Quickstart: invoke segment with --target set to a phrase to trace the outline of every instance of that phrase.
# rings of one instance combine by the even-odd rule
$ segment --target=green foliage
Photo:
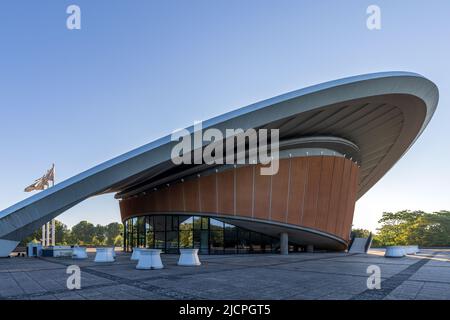
[[[70,231],[65,224],[57,220],[55,220],[55,244],[58,245],[65,245],[70,241],[69,237],[70,235]],[[36,242],[40,242],[42,238],[42,228],[38,230],[37,230],[32,234],[24,239],[20,242],[19,246],[26,246],[29,242],[33,241]]]
[[[123,231],[124,229],[123,224],[115,222],[107,225],[105,228],[106,244],[109,245],[115,245],[116,241],[119,236],[123,235]],[[123,236],[122,238],[122,243],[123,241]]]
[[[370,231],[365,229],[352,229],[352,233],[353,233],[355,237],[360,238],[365,238],[369,237]]]
[[[107,245],[123,246],[123,225],[117,222],[111,223],[105,226],[98,224],[94,226],[93,224],[87,221],[82,221],[75,225],[70,229],[64,224],[57,220],[55,222],[55,239],[56,245],[73,245],[77,244],[82,245],[87,245],[100,246]],[[40,229],[21,241],[20,246],[26,246],[30,241],[40,242],[42,238],[42,231]]]
[[[74,244],[84,245],[93,243],[94,237],[96,234],[95,226],[87,221],[82,221],[72,227],[71,234],[71,242]]]
[[[123,237],[122,235],[118,235],[114,240],[113,246],[114,245],[116,247],[122,247],[124,243],[123,241]]]
[[[432,213],[428,213],[421,211],[416,211],[404,210],[394,213],[388,212],[384,212],[379,222],[382,226],[378,230],[373,242],[373,246],[405,245],[414,244],[425,247],[438,246],[450,246],[450,211],[441,211]]]

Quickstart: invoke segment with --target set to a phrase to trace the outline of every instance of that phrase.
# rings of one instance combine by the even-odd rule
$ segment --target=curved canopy
[[[418,74],[403,72],[387,72],[352,77],[329,82],[288,93],[244,107],[203,122],[203,129],[214,127],[223,131],[228,128],[280,128],[280,142],[307,137],[330,137],[347,141],[357,146],[361,174],[359,183],[358,198],[368,191],[402,156],[420,135],[432,117],[438,102],[438,89],[432,82]],[[105,162],[24,200],[0,212],[0,239],[11,240],[20,240],[48,221],[87,198],[104,193],[117,192],[116,198],[127,197],[159,180],[163,176],[178,170],[177,177],[186,168],[175,166],[170,160],[171,150],[175,143],[169,135]],[[194,127],[188,127],[189,132],[193,133]]]

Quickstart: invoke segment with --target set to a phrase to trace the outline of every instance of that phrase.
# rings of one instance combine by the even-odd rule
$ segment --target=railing
[[[372,232],[370,232],[369,237],[367,239],[365,246],[365,251],[367,254],[367,252],[370,247],[373,237]]]
[[[348,245],[348,250],[346,251],[350,251],[351,247],[353,244],[355,237],[355,233],[353,232],[351,232],[350,239],[350,241]]]

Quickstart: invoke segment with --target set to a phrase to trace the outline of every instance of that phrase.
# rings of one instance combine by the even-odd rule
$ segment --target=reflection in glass
[[[237,247],[237,229],[235,226],[228,224],[224,223],[224,247],[225,253],[236,253]]]
[[[155,231],[154,235],[155,233],[154,239],[155,237],[154,244],[155,248],[160,249],[165,249],[165,232],[163,231]]]
[[[177,253],[178,251],[178,232],[176,231],[167,231],[166,236],[166,250],[164,250],[168,253]]]
[[[165,231],[165,216],[154,216],[153,222],[154,221],[153,227],[154,231]]]
[[[191,230],[182,230],[182,228],[179,232],[180,242],[180,248],[192,248],[193,246],[193,231]]]
[[[193,226],[193,217],[191,216],[180,216],[179,219],[180,226],[179,227],[180,230],[192,230]]]
[[[202,216],[176,215],[154,215],[128,219],[124,224],[125,231],[124,236],[125,240],[124,247],[127,251],[131,251],[133,247],[142,247],[162,249],[166,253],[178,253],[180,248],[198,248],[201,254],[251,253],[274,252],[278,246],[278,239],[228,224],[216,219]]]

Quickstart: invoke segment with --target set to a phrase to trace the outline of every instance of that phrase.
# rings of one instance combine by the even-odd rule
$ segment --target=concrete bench
[[[201,265],[201,263],[198,256],[198,249],[180,249],[180,255],[178,263],[178,265],[183,266],[197,266]]]
[[[408,246],[403,246],[405,250],[405,253],[408,254],[414,254],[419,253],[419,249],[418,245],[410,245]]]
[[[130,260],[135,261],[139,260],[140,251],[146,249],[136,247],[134,248],[133,249],[132,254]]]
[[[114,252],[113,248],[96,248],[96,255],[94,261],[95,262],[113,262],[115,261],[114,256]]]
[[[50,248],[54,249],[53,250],[53,257],[72,257],[73,251],[71,247],[69,246],[55,246]]]
[[[386,246],[385,257],[404,257],[406,254],[405,250],[403,246],[388,246],[387,248]]]
[[[161,250],[159,249],[140,249],[139,252],[138,263],[136,267],[136,269],[144,270],[155,269],[161,269],[164,267],[161,260],[160,253],[161,255]]]
[[[72,251],[72,258],[75,259],[87,259],[88,257],[86,252],[86,248],[84,247],[74,247]]]

